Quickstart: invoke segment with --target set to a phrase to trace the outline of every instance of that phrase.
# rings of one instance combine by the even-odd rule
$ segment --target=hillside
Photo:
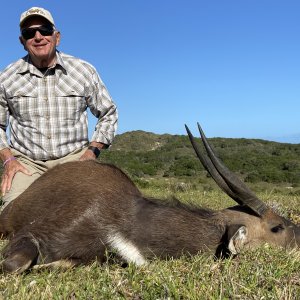
[[[101,161],[114,163],[128,173],[131,177],[170,177],[197,176],[206,174],[195,155],[187,135],[170,135],[168,134],[160,135],[142,131],[133,131],[117,135],[113,144],[109,151],[105,151],[101,156]],[[255,139],[243,139],[213,138],[209,140],[218,155],[231,170],[240,174],[246,182],[258,182],[262,181],[275,183],[284,182],[292,185],[296,185],[300,184],[300,144],[287,144]]]

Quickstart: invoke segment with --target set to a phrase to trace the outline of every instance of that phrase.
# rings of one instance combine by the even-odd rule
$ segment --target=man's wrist
[[[2,160],[3,164],[8,158],[13,157],[14,157],[13,153],[11,152],[10,148],[4,148],[0,150],[0,159]]]
[[[96,157],[97,158],[98,158],[101,152],[99,148],[94,146],[88,146],[88,150],[92,151]]]
[[[12,156],[8,158],[3,162],[3,167],[5,167],[5,165],[11,161],[12,161],[17,159],[13,156]]]

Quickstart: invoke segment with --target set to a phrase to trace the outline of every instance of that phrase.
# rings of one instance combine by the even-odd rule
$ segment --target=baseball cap
[[[33,16],[40,16],[44,18],[48,21],[54,26],[55,26],[53,17],[49,11],[43,8],[39,7],[33,7],[29,9],[21,14],[20,21],[20,27],[22,26],[25,21],[29,18]]]

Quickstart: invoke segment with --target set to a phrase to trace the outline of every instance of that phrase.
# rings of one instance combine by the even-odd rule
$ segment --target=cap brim
[[[54,26],[56,25],[50,20],[44,16],[43,16],[39,14],[32,14],[28,16],[27,16],[21,21],[19,26],[22,27],[22,26],[26,21],[32,17],[33,17],[37,16],[42,18],[46,20],[48,22]]]

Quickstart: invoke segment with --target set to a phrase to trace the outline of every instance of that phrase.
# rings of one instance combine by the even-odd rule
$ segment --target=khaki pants
[[[44,161],[33,160],[19,152],[15,150],[11,150],[13,154],[20,163],[29,170],[33,175],[29,176],[21,172],[16,173],[13,179],[12,185],[10,190],[3,197],[3,204],[1,210],[6,206],[13,200],[23,192],[37,179],[44,173],[48,170],[59,164],[62,164],[71,161],[77,161],[83,154],[87,148],[77,150],[62,158],[54,160]]]

